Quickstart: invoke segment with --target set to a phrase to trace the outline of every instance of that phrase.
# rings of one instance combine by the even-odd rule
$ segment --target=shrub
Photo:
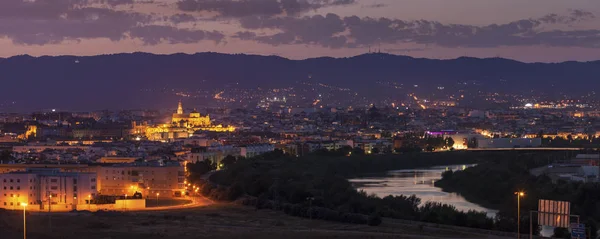
[[[377,226],[381,224],[382,223],[382,219],[380,215],[376,213],[373,214],[371,214],[368,218],[368,222],[366,223],[370,226]]]
[[[112,226],[109,224],[103,222],[97,221],[93,222],[88,223],[87,228],[90,229],[110,229]]]

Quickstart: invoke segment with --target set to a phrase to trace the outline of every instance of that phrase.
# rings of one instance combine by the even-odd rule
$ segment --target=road
[[[214,201],[203,196],[195,196],[191,197],[187,197],[184,199],[191,200],[191,203],[186,203],[188,204],[170,206],[152,207],[148,207],[144,209],[128,210],[126,211],[154,211],[171,210],[182,209],[199,207],[208,206],[216,204]]]

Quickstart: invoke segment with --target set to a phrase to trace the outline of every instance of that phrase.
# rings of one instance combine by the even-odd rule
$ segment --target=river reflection
[[[488,217],[494,217],[497,211],[483,207],[468,201],[461,196],[455,193],[451,193],[443,192],[441,189],[434,186],[434,182],[440,179],[443,172],[450,169],[456,171],[473,165],[453,165],[451,166],[441,166],[422,169],[414,169],[390,171],[382,175],[363,177],[349,180],[357,189],[366,191],[369,194],[374,194],[380,197],[384,197],[390,195],[404,195],[409,196],[413,194],[420,198],[422,203],[429,201],[439,202],[455,206],[459,210],[465,211],[472,210],[487,212]]]

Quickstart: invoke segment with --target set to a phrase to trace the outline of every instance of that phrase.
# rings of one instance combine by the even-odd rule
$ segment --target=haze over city
[[[35,55],[91,55],[140,51],[165,54],[182,52],[187,53],[206,52],[239,53],[281,56],[294,59],[300,59],[324,56],[344,57],[357,55],[373,51],[427,58],[456,58],[461,56],[484,57],[500,57],[529,62],[548,62],[597,60],[600,53],[600,18],[600,4],[592,0],[531,0],[527,1],[511,0],[255,0],[40,0],[34,1],[16,0],[0,1],[0,57],[26,54]]]

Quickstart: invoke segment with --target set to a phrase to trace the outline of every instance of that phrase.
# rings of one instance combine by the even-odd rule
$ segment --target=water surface
[[[468,201],[463,197],[455,193],[444,192],[439,188],[434,186],[434,182],[440,179],[443,172],[447,170],[462,170],[473,165],[453,165],[449,166],[440,166],[422,169],[414,169],[390,171],[384,174],[362,177],[349,180],[357,189],[366,191],[369,194],[374,194],[380,197],[384,197],[390,195],[396,196],[401,195],[409,196],[413,194],[420,198],[422,204],[428,201],[439,202],[455,206],[459,210],[465,211],[472,210],[486,212],[489,217],[494,217],[498,210],[489,209]]]

